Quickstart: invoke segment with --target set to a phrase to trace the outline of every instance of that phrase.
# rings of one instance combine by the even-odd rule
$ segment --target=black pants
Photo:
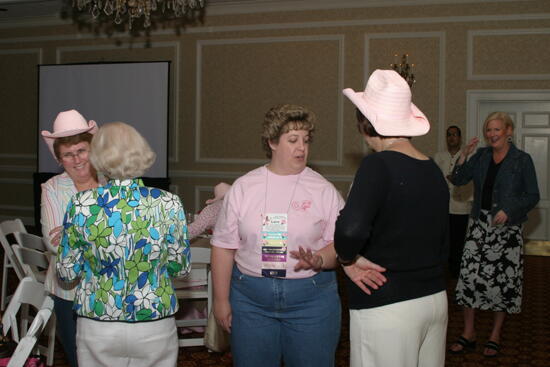
[[[468,222],[469,215],[465,215],[449,214],[449,237],[450,241],[449,260],[449,272],[451,277],[456,279],[459,276],[461,260],[464,247],[464,243]]]

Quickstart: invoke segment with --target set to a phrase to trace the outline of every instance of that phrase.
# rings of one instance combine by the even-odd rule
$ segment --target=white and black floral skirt
[[[468,307],[482,310],[503,311],[510,313],[517,313],[521,311],[523,270],[522,248],[523,242],[521,225],[505,226],[494,226],[489,223],[488,211],[482,209],[479,219],[470,220],[461,262],[460,276],[456,288],[456,300],[458,304]]]

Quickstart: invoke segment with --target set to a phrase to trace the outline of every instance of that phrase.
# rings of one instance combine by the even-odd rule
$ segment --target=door
[[[484,120],[491,112],[498,111],[508,112],[514,121],[515,126],[513,139],[518,148],[530,154],[535,165],[540,195],[540,200],[538,204],[528,215],[529,219],[524,228],[524,237],[532,243],[545,247],[550,246],[550,207],[549,188],[550,136],[550,91],[544,90],[542,91],[472,91],[468,93],[468,116],[467,133],[468,139],[474,136],[483,137],[482,128]],[[485,144],[484,139],[480,144]]]

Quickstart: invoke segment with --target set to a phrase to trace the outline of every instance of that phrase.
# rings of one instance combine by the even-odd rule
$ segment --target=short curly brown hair
[[[266,154],[267,158],[272,158],[272,151],[269,142],[278,143],[280,136],[292,130],[306,130],[309,135],[309,142],[312,141],[316,118],[315,114],[303,106],[288,104],[283,104],[271,108],[265,115],[263,126],[263,131],[261,137],[262,146]]]
[[[78,144],[82,142],[86,142],[91,143],[93,136],[90,132],[86,132],[75,135],[64,137],[56,138],[53,144],[54,154],[58,161],[61,161],[60,152],[60,148],[62,145],[71,146]]]

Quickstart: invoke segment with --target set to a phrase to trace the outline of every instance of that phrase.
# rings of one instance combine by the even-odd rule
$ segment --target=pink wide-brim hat
[[[60,112],[57,116],[53,124],[53,132],[51,133],[45,130],[42,131],[41,134],[54,158],[57,160],[53,147],[55,139],[63,137],[67,137],[76,135],[87,132],[94,134],[97,132],[98,128],[96,122],[91,120],[87,123],[85,119],[77,110],[71,110]]]
[[[356,92],[350,88],[344,89],[343,94],[351,100],[351,101],[371,123],[378,134],[385,136],[405,136],[409,137],[425,135],[430,130],[430,124],[426,116],[411,102],[412,96],[410,88],[407,83],[398,73],[393,70],[375,70],[371,75],[363,92]]]

